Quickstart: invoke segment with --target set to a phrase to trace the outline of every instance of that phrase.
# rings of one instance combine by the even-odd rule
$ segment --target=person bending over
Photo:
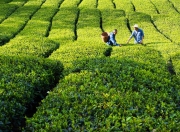
[[[114,46],[121,46],[121,45],[117,43],[115,37],[117,33],[117,29],[114,29],[113,31],[109,33],[108,40],[106,43],[107,45]]]

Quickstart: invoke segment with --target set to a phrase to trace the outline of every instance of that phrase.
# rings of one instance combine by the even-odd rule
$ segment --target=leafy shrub
[[[48,39],[44,37],[35,37],[23,36],[19,36],[14,39],[7,44],[0,48],[0,53],[5,55],[16,56],[32,56],[43,57],[47,57],[55,50],[59,47],[59,44],[54,42],[54,41]]]
[[[172,130],[177,131],[180,129],[178,123],[180,114],[177,108],[179,99],[178,87],[179,83],[171,82],[168,72],[164,72],[165,68],[157,69],[153,67],[153,63],[151,64],[142,63],[133,61],[133,59],[122,58],[117,60],[112,58],[97,58],[95,59],[82,60],[77,62],[81,68],[81,71],[76,73],[72,73],[66,76],[52,92],[51,91],[45,100],[44,98],[42,105],[38,109],[37,113],[31,118],[27,118],[27,125],[24,131],[60,131],[58,130],[67,131],[140,131],[149,131],[158,130],[168,131]],[[87,65],[83,65],[85,61]]]
[[[54,87],[59,80],[62,75],[63,65],[58,61],[56,61],[34,57],[18,57],[4,56],[0,56],[1,67],[0,72],[1,75],[0,78],[1,89],[3,90],[0,97],[0,114],[1,112],[0,119],[0,130],[4,131],[13,129],[14,131],[19,130],[25,121],[24,117],[25,113],[25,112],[30,104],[36,103],[36,98],[43,98],[46,94],[47,91]]]

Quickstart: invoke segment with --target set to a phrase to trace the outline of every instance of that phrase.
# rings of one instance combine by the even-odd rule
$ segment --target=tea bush
[[[40,37],[36,37],[22,36],[18,36],[5,45],[1,47],[0,48],[0,54],[6,55],[21,56],[31,56],[44,57],[42,58],[47,57],[55,50],[59,47],[59,44],[54,42],[53,41],[46,38]]]
[[[129,1],[121,0],[31,0],[26,1],[22,0],[7,1],[3,0],[0,4],[6,5],[7,7],[2,6],[2,13],[0,28],[0,42],[2,46],[0,48],[0,63],[2,67],[0,71],[0,131],[67,131],[71,132],[76,131],[180,131],[180,116],[179,67],[179,58],[180,50],[178,33],[179,7],[179,2],[172,0],[133,0]],[[144,43],[147,45],[131,44],[125,44],[131,33],[136,22],[144,30],[145,36]],[[122,44],[122,47],[115,46],[107,46],[101,39],[101,33],[105,31],[109,32],[116,28],[118,32],[116,39],[118,43]]]
[[[16,5],[12,5],[8,4],[10,5],[6,4],[0,4],[1,8],[0,9],[0,23],[2,23],[2,21],[6,19],[9,15],[15,11],[16,8],[17,10],[17,6]]]
[[[25,123],[24,117],[25,113],[25,112],[29,106],[34,104],[37,103],[36,100],[38,98],[42,98],[46,95],[46,91],[49,90],[55,86],[55,85],[59,80],[62,75],[61,73],[63,69],[63,65],[58,61],[56,61],[45,59],[34,57],[22,57],[12,56],[14,57],[8,56],[1,56],[0,58],[1,66],[0,75],[1,73],[0,80],[1,88],[2,90],[0,98],[0,122],[1,122],[0,126],[0,130],[3,131],[12,130],[13,128],[13,131],[19,130],[23,123]]]
[[[12,38],[17,34],[23,29],[27,22],[31,17],[33,13],[34,13],[39,9],[41,5],[45,0],[40,1],[36,1],[30,0],[32,1],[28,1],[25,5],[18,8],[13,14],[0,24],[0,43],[1,41],[0,45],[2,45],[9,41]]]
[[[167,71],[166,72],[160,63],[160,69],[154,68],[154,63],[150,63],[137,62],[132,59],[123,58],[119,59],[111,58],[95,58],[90,60],[86,60],[86,65],[82,64],[82,60],[77,62],[81,68],[81,72],[72,73],[65,77],[57,87],[52,91],[49,94],[43,102],[41,107],[39,107],[37,113],[31,118],[27,119],[27,125],[25,129],[27,131],[47,131],[49,130],[56,131],[60,130],[65,131],[76,131],[80,130],[85,131],[150,131],[155,130],[160,131],[179,130],[178,125],[180,115],[177,109],[179,97],[178,89],[178,85],[170,81],[170,77]],[[168,94],[172,92],[175,94]],[[148,54],[146,57],[149,59]]]

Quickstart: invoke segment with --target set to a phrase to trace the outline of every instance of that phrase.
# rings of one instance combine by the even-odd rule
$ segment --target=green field
[[[0,132],[89,132],[180,132],[180,39],[179,35],[180,27],[180,1],[176,0],[0,0],[0,63],[1,67],[0,72]],[[145,34],[144,45],[134,44],[133,38],[128,45],[126,43],[132,32],[134,24],[138,24]],[[101,40],[101,33],[105,31],[110,33],[113,29],[117,29],[118,33],[116,37],[117,42],[123,45],[122,47],[108,46]]]

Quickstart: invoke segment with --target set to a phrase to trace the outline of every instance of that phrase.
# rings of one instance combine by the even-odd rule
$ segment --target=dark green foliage
[[[106,56],[111,56],[112,48],[113,47],[108,47],[104,52],[103,54]]]
[[[0,88],[2,91],[0,98],[0,123],[1,121],[0,127],[1,125],[0,130],[9,130],[13,129],[14,131],[19,130],[21,126],[25,123],[24,115],[27,108],[29,104],[32,104],[37,101],[35,100],[37,97],[42,98],[46,95],[47,91],[54,87],[55,85],[59,80],[62,75],[63,65],[58,61],[56,61],[45,59],[34,57],[18,57],[4,56],[0,56],[0,63],[1,67],[0,72]]]
[[[44,128],[44,130],[52,130],[56,131],[62,129],[67,130],[101,131],[169,131],[173,130],[176,131],[180,130],[179,125],[179,119],[180,115],[179,110],[180,107],[179,102],[179,86],[180,84],[178,76],[172,76],[167,69],[167,65],[160,51],[145,47],[137,47],[139,46],[131,48],[125,48],[118,50],[115,57],[115,51],[113,51],[111,57],[106,57],[90,59],[82,59],[78,61],[74,61],[74,65],[73,69],[82,69],[77,73],[69,74],[59,85],[55,91],[50,94],[48,99],[43,101],[45,105],[39,108],[40,109],[34,117],[28,121],[29,125],[27,129],[33,128],[34,130],[38,130]],[[51,107],[52,105],[51,100],[55,100],[61,103],[55,103],[52,110]],[[178,60],[179,54],[173,57],[173,60]],[[46,118],[50,123],[43,124]],[[34,127],[33,122],[38,126]],[[56,124],[61,124],[57,128]],[[51,106],[47,105],[51,103]]]
[[[132,58],[130,57],[118,59],[108,58],[110,57],[92,59],[77,61],[75,67],[77,66],[81,71],[77,73],[72,73],[65,77],[61,82],[47,97],[43,102],[42,106],[38,108],[37,113],[30,119],[29,117],[25,131],[31,131],[37,130],[56,131],[60,130],[69,131],[77,131],[81,130],[86,131],[151,131],[155,130],[160,131],[179,130],[179,122],[180,114],[178,109],[179,105],[179,92],[178,94],[179,85],[176,81],[177,78],[172,79],[165,67],[166,63],[161,58],[158,52],[152,50],[147,54],[148,50],[143,51],[148,55],[137,53],[139,56],[139,61],[137,62]],[[150,52],[155,54],[150,57]],[[155,64],[157,60],[160,64]],[[151,64],[147,62],[151,60]],[[87,65],[83,65],[85,61]],[[143,60],[148,60],[143,62]]]
[[[173,63],[171,57],[167,62],[167,70],[171,73],[169,74],[176,75],[176,73],[174,69]]]
[[[133,131],[151,132],[160,131],[165,132],[176,131],[180,131],[180,80],[179,45],[174,44],[179,42],[179,23],[178,2],[174,0],[169,1],[155,0],[148,1],[136,0],[127,1],[123,0],[72,0],[14,0],[10,3],[5,3],[10,1],[3,0],[0,9],[0,45],[3,45],[0,49],[0,132],[18,131],[33,132],[60,132],[78,132],[83,131],[96,132]],[[98,39],[101,29],[108,32],[115,28],[119,29],[116,38],[122,45],[122,47],[108,47]],[[125,44],[133,29],[135,22],[144,30],[145,36],[144,42],[146,46],[130,44]],[[64,75],[62,79],[62,69]],[[167,62],[171,55],[171,59]]]
[[[0,3],[0,4],[3,3],[7,3],[13,1],[11,0],[1,0]]]

